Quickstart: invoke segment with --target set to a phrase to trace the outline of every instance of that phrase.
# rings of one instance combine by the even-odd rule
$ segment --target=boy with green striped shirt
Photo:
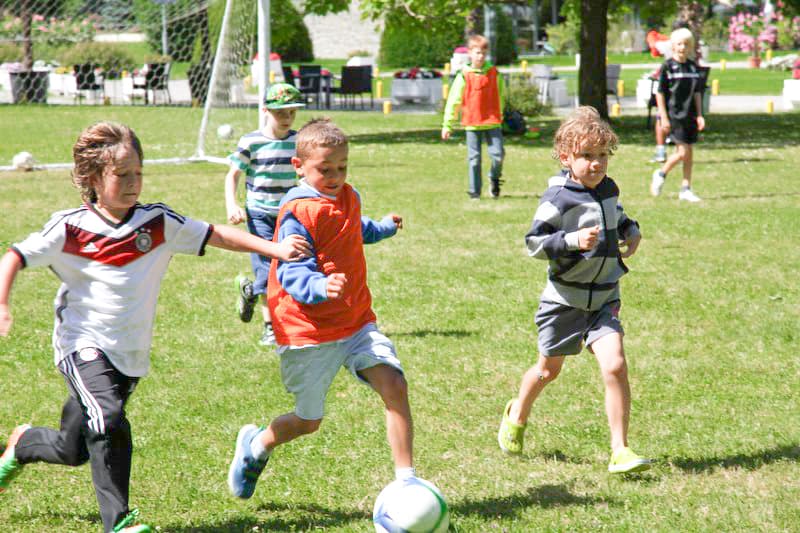
[[[225,179],[225,196],[228,223],[235,224],[246,222],[249,232],[271,241],[273,237],[280,201],[289,190],[296,185],[296,174],[290,160],[296,155],[296,131],[291,129],[298,108],[305,106],[301,93],[291,84],[279,83],[271,86],[265,98],[266,122],[263,128],[241,136],[235,151],[230,156],[230,168]],[[266,300],[266,289],[270,260],[257,254],[250,254],[254,280],[241,275],[236,277],[237,309],[240,319],[248,323],[252,318],[256,301],[261,295],[264,327],[260,342],[263,345],[275,345],[275,339]],[[245,208],[241,207],[235,198],[239,180],[241,174],[245,174],[246,192]]]

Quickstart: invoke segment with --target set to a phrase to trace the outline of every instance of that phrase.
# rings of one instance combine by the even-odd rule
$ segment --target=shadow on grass
[[[262,531],[303,531],[325,529],[344,525],[353,522],[370,524],[372,520],[371,513],[357,510],[329,509],[313,504],[288,505],[271,502],[267,502],[258,507],[258,511],[275,515],[283,514],[287,516],[272,516],[266,519],[248,518],[233,519],[218,525],[193,527],[180,527],[162,526],[164,531],[180,533],[223,533],[249,531],[255,530]]]
[[[699,142],[700,149],[706,150],[740,148],[754,149],[790,145],[800,145],[800,113],[758,114],[712,114],[708,117],[707,128]],[[443,142],[440,138],[440,129],[422,129],[416,130],[357,134],[350,137],[350,141],[357,144],[391,144]],[[647,128],[643,116],[626,116],[612,120],[612,125],[623,144],[654,146],[653,127]],[[538,139],[528,139],[522,136],[505,136],[504,140],[507,145],[515,146],[550,147],[554,134],[560,123],[559,117],[531,118],[527,125],[539,127],[540,136]],[[462,130],[455,130],[449,143],[464,142],[465,135]],[[723,162],[730,163],[740,161],[761,161],[767,158],[750,159],[740,157]]]
[[[506,518],[515,516],[524,509],[535,506],[545,509],[572,506],[586,506],[600,503],[601,499],[572,494],[566,486],[548,484],[529,489],[525,492],[506,496],[474,500],[468,499],[453,503],[449,506],[452,514],[456,516],[476,515],[485,518],[494,518],[500,516]]]
[[[589,464],[595,462],[586,458],[572,457],[567,455],[560,450],[547,450],[534,454],[533,457],[547,461],[551,461],[574,464]]]
[[[444,330],[422,329],[404,332],[400,331],[387,331],[387,335],[394,337],[415,337],[419,338],[432,337],[445,337],[462,338],[476,335],[477,332],[465,330]]]
[[[785,460],[800,461],[800,444],[789,444],[749,454],[739,454],[721,457],[717,456],[704,458],[688,458],[678,457],[672,458],[668,457],[663,460],[685,471],[696,473],[718,469],[739,468],[750,470],[755,470],[769,464]]]

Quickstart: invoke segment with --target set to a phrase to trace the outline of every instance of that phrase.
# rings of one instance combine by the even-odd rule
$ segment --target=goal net
[[[239,136],[258,127],[259,78],[270,79],[257,57],[259,46],[259,2],[269,7],[269,0],[0,0],[0,104],[110,106],[105,114],[85,114],[93,117],[102,116],[122,120],[125,116],[123,106],[148,106],[148,111],[133,116],[162,122],[164,129],[181,129],[181,140],[168,150],[150,150],[158,159],[168,155],[183,160],[202,158],[219,162],[232,150]],[[65,153],[36,153],[37,164],[64,163]],[[278,81],[283,80],[280,64],[271,63]],[[0,164],[9,164],[11,157],[4,152]],[[184,111],[169,112],[180,106]]]

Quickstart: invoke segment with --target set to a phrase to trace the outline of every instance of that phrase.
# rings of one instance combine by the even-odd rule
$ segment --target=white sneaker
[[[665,176],[662,175],[660,169],[653,171],[652,180],[650,190],[652,196],[660,196],[663,186],[665,182]]]
[[[696,195],[695,195],[691,189],[686,189],[679,192],[679,200],[686,201],[693,203],[701,202],[701,199]]]

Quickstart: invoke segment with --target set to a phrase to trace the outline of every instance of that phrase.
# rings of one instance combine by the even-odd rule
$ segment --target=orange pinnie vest
[[[462,99],[461,122],[463,126],[476,126],[497,125],[503,123],[500,108],[500,100],[496,67],[492,66],[484,73],[466,70],[462,72],[465,83]]]
[[[307,229],[313,242],[318,270],[326,276],[335,272],[344,273],[347,278],[342,297],[313,304],[300,303],[284,290],[277,278],[278,260],[271,261],[268,285],[268,302],[277,344],[298,346],[335,341],[352,335],[365,325],[377,319],[371,308],[371,295],[367,286],[367,270],[363,247],[360,201],[358,195],[348,183],[334,200],[324,197],[308,197],[291,200],[281,207],[275,231],[275,241],[277,241],[281,223],[288,211]]]

